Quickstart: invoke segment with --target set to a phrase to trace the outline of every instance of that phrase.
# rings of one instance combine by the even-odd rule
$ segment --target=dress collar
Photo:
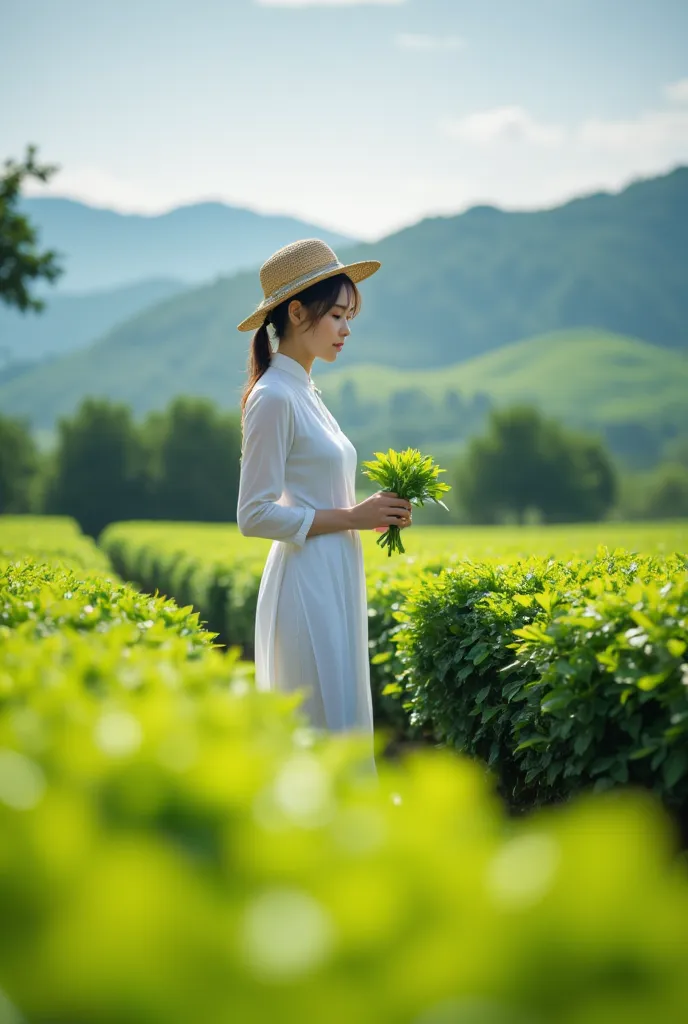
[[[291,357],[279,352],[274,352],[271,356],[271,360],[270,365],[275,367],[280,370],[284,371],[309,386],[314,387],[311,377],[302,365],[296,360]]]

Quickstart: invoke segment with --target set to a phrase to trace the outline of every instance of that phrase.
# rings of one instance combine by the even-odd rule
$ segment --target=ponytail
[[[256,331],[253,337],[248,362],[248,379],[241,398],[241,410],[243,415],[246,402],[254,386],[271,364],[271,347],[268,329],[269,315],[261,327]]]

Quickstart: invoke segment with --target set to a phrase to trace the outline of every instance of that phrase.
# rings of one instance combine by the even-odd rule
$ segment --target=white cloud
[[[462,37],[454,35],[444,36],[424,34],[401,33],[395,36],[395,44],[399,49],[426,52],[433,51],[457,51],[465,48],[465,41]]]
[[[260,6],[287,8],[324,7],[359,6],[366,5],[381,5],[390,6],[403,4],[407,0],[254,0]]]
[[[584,145],[595,149],[641,155],[652,152],[656,153],[681,148],[688,153],[688,109],[648,111],[633,119],[615,121],[598,119],[591,119],[582,123],[577,134],[579,140]]]
[[[684,78],[666,86],[665,93],[670,102],[681,104],[688,104],[688,78]]]
[[[498,144],[526,143],[535,147],[558,148],[563,152],[590,156],[591,152],[615,154],[644,162],[647,157],[658,159],[685,159],[688,155],[688,78],[666,88],[665,93],[674,105],[642,112],[635,117],[623,119],[588,118],[573,128],[539,122],[525,108],[515,105],[495,108],[440,122],[439,128],[447,135],[475,147],[486,147]]]
[[[561,126],[540,123],[522,107],[514,105],[495,108],[471,114],[459,119],[442,121],[441,127],[446,134],[462,141],[483,146],[506,142],[525,142],[543,146],[555,146],[563,141],[565,133]]]

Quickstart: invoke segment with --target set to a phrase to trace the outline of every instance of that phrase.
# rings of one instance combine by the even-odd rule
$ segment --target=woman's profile
[[[243,442],[237,520],[242,535],[273,540],[260,583],[255,628],[256,685],[259,690],[306,691],[303,707],[313,726],[331,731],[356,730],[373,733],[368,646],[367,598],[360,530],[385,529],[391,524],[407,527],[411,521],[411,504],[388,492],[379,492],[357,504],[355,492],[357,452],[322,401],[309,373],[316,358],[334,364],[350,333],[349,320],[359,312],[361,301],[357,284],[380,269],[378,260],[343,265],[325,242],[311,239],[290,244],[269,257],[259,272],[264,298],[254,313],[238,326],[241,331],[254,330],[242,403]],[[278,346],[273,352],[270,329]]]

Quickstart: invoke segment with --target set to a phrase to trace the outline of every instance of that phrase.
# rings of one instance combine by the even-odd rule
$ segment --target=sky
[[[635,179],[665,172],[688,161],[688,0],[239,0],[0,0],[0,160],[22,157],[28,142],[38,145],[40,158],[61,166],[57,176],[34,193],[64,195],[125,212],[157,213],[190,202],[216,199],[262,212],[288,214],[371,241],[431,215],[457,213],[477,203],[532,209],[555,205],[573,196],[603,189],[615,191]]]

